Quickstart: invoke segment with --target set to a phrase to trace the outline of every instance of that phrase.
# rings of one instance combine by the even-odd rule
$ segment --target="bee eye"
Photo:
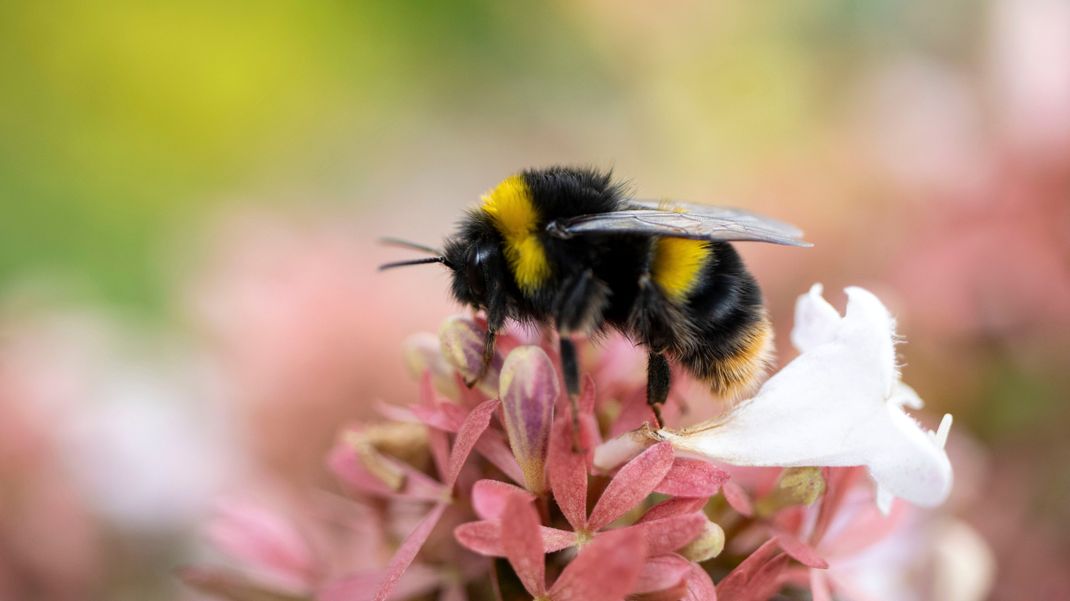
[[[486,289],[484,277],[485,251],[475,251],[466,262],[465,271],[467,282],[470,290],[476,297],[482,297],[486,294]]]

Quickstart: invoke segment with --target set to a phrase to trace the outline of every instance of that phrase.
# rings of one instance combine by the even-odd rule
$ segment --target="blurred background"
[[[377,263],[410,255],[374,243],[385,234],[436,244],[483,191],[519,168],[560,163],[611,167],[641,195],[745,206],[796,223],[816,245],[811,251],[740,245],[766,293],[785,361],[794,299],[816,281],[841,308],[843,285],[863,285],[877,292],[899,317],[905,378],[929,402],[923,421],[954,412],[951,448],[959,485],[948,509],[973,524],[997,558],[991,599],[1056,598],[1070,590],[1070,368],[1070,4],[1062,0],[899,2],[884,0],[805,0],[777,3],[584,1],[517,5],[481,0],[446,3],[286,2],[7,2],[0,13],[0,599],[193,599],[172,573],[202,554],[199,525],[219,494],[256,487],[284,500],[322,483],[321,457],[340,425],[369,413],[375,401],[408,402],[416,391],[401,354],[404,337],[436,327],[451,311],[444,272],[432,267],[376,274]]]

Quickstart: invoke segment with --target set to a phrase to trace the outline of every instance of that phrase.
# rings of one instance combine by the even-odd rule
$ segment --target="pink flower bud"
[[[446,320],[439,332],[442,356],[467,380],[474,380],[482,369],[483,355],[487,329],[466,316],[455,316]],[[498,376],[502,366],[501,354],[495,352],[486,374],[475,384],[490,397],[496,394],[498,389]]]
[[[506,430],[511,448],[523,472],[526,487],[539,495],[546,490],[545,470],[555,403],[560,391],[557,374],[548,356],[538,346],[522,346],[513,350],[504,362],[499,382],[499,392],[504,414]]]

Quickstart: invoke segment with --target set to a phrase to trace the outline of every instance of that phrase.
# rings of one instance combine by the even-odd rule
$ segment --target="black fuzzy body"
[[[546,225],[554,220],[620,210],[625,202],[621,187],[607,174],[592,170],[558,167],[521,173],[539,215],[537,234],[552,270],[547,280],[527,294],[520,289],[504,256],[503,239],[490,216],[478,209],[468,214],[456,236],[446,241],[446,258],[454,267],[453,294],[460,302],[486,311],[491,328],[499,328],[505,319],[555,327],[564,334],[579,332],[595,335],[614,328],[652,352],[666,355],[695,376],[709,382],[717,392],[730,393],[749,384],[754,373],[740,373],[737,364],[755,354],[756,339],[768,328],[759,287],[732,246],[726,242],[706,242],[712,252],[685,299],[674,302],[653,282],[650,271],[656,238],[642,234],[591,235],[562,239],[547,233]]]

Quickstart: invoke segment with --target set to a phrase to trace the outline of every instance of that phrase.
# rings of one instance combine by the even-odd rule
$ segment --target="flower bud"
[[[725,542],[725,534],[722,528],[716,522],[708,521],[702,534],[686,546],[679,550],[680,555],[691,561],[698,562],[702,562],[717,556],[722,552]]]
[[[542,349],[536,346],[522,346],[513,350],[506,359],[502,367],[499,382],[499,397],[502,404],[505,426],[511,448],[523,472],[526,488],[531,491],[540,494],[546,491],[545,467],[555,403],[560,391],[557,373],[550,359]]]
[[[476,378],[482,368],[484,348],[486,337],[486,328],[479,325],[468,316],[455,316],[446,320],[439,332],[442,355],[462,376],[467,382]],[[498,375],[502,366],[501,355],[495,351],[486,373],[476,384],[478,388],[489,396],[495,395],[498,390]]]
[[[816,501],[823,493],[825,489],[825,482],[820,468],[815,467],[786,468],[781,474],[775,488],[767,495],[756,502],[756,510],[759,516],[769,516],[786,507],[794,505],[809,505]]]
[[[409,336],[403,344],[404,359],[409,372],[414,378],[419,379],[426,372],[430,372],[434,389],[451,398],[456,398],[457,387],[453,372],[455,368],[442,356],[441,343],[436,335],[426,332]]]

